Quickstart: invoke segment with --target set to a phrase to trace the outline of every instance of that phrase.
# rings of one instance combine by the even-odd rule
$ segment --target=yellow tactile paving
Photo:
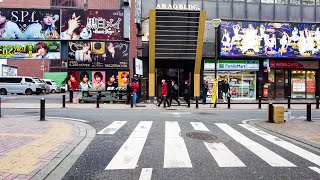
[[[36,139],[30,143],[18,148],[11,151],[4,155],[0,160],[0,172],[7,173],[25,174],[29,174],[33,171],[38,167],[37,163],[41,162],[41,158],[49,152],[57,147],[71,137],[72,133],[73,126],[69,124],[58,122],[48,122],[52,127],[48,133],[41,135],[37,134]],[[19,134],[12,134],[13,136],[15,135],[19,136]],[[33,133],[31,137],[35,137]],[[4,134],[10,134],[9,132]]]

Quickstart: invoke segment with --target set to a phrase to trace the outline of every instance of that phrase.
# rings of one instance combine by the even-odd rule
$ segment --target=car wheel
[[[53,89],[52,91],[51,89],[51,93],[53,93],[53,94],[57,92]]]
[[[25,94],[28,95],[32,95],[32,89],[29,88],[25,90]]]
[[[0,90],[0,95],[7,95],[7,90],[3,88],[1,89]]]

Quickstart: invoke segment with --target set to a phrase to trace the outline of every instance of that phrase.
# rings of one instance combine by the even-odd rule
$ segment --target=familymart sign
[[[156,9],[167,10],[187,10],[194,11],[198,11],[202,10],[196,5],[192,5],[180,4],[172,4],[174,5],[168,4],[157,4],[157,5]]]
[[[259,61],[257,60],[219,60],[218,63],[218,70],[245,70],[258,71],[259,69]],[[204,69],[205,70],[214,70],[215,68],[214,60],[205,60]]]

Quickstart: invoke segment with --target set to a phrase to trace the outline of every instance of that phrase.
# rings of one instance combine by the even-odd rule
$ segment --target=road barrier
[[[198,103],[199,97],[198,96],[194,97],[196,98],[196,107],[198,110],[199,106],[198,107],[199,103],[199,101]]]
[[[319,109],[319,96],[316,96],[316,109]]]
[[[65,100],[65,95],[63,95],[62,98],[62,107],[65,108],[65,103],[66,105]]]
[[[131,94],[131,98],[130,103],[131,108],[133,108],[133,94]]]
[[[273,119],[273,104],[271,103],[269,103],[268,110],[268,122],[273,123],[274,122]]]
[[[41,98],[40,103],[40,121],[45,121],[45,99],[43,98]]]
[[[263,97],[259,96],[258,107],[258,109],[261,109],[261,102],[262,98]]]
[[[306,116],[306,121],[311,121],[311,103],[307,103],[307,107]]]
[[[291,102],[291,98],[292,97],[288,96],[288,107],[287,105],[288,109],[292,108],[290,106]]]
[[[100,102],[100,96],[98,94],[96,97],[96,108],[99,108],[100,104],[99,106]]]

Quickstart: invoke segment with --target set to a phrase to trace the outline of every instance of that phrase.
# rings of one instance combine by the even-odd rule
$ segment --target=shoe
[[[156,106],[160,107],[160,105],[158,105]]]

